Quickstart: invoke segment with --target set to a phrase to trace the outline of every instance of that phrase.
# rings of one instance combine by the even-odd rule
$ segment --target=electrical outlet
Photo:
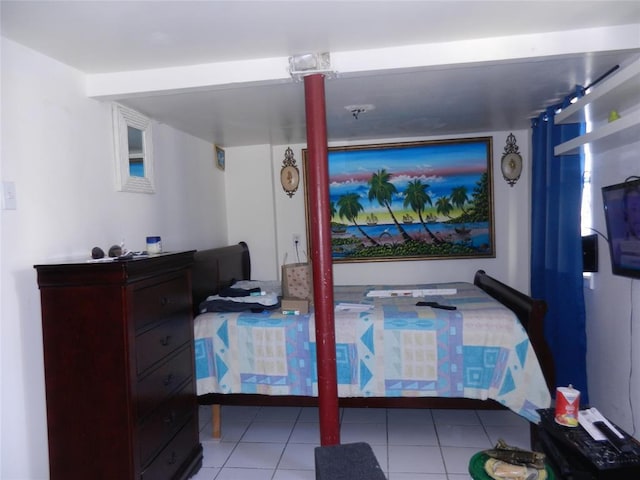
[[[3,181],[1,185],[2,187],[2,210],[16,210],[17,208],[16,190],[15,183],[11,181]]]

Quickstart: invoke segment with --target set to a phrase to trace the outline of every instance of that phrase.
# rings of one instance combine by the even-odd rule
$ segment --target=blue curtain
[[[545,299],[549,308],[545,320],[545,336],[554,357],[557,387],[571,384],[581,392],[581,404],[588,403],[586,364],[586,340],[582,264],[581,223],[581,204],[584,163],[582,154],[554,157],[554,147],[584,132],[584,124],[554,125],[554,117],[557,107],[550,107],[532,122],[532,196],[531,287],[532,297]]]

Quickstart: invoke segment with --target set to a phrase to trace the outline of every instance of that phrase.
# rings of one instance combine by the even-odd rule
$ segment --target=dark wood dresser
[[[202,447],[199,441],[197,400],[195,390],[191,272],[194,251],[189,251],[129,260],[100,263],[86,262],[36,265],[41,298],[48,425],[50,480],[95,479],[114,480],[141,479],[146,480],[185,479],[197,472],[202,463]]]

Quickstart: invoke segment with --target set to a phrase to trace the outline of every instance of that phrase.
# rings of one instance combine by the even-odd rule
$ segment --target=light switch
[[[2,181],[2,210],[14,210],[17,208],[16,191],[15,183],[11,181]]]

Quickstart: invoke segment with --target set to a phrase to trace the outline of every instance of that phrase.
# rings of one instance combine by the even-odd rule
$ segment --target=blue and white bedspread
[[[533,422],[540,421],[536,409],[549,408],[551,400],[541,369],[525,330],[512,312],[471,283],[449,283],[401,287],[408,289],[454,288],[456,295],[440,295],[418,298],[408,296],[386,297],[366,297],[367,291],[399,288],[390,286],[335,286],[334,303],[364,304],[374,307],[336,309],[335,315],[338,391],[340,397],[464,397],[478,399],[493,399]],[[296,316],[284,315],[277,310],[263,313],[240,312],[228,313],[204,313],[195,320],[195,338],[197,391],[199,395],[210,393],[233,393],[318,396],[318,384],[316,366],[316,335],[313,314]],[[415,306],[418,299],[456,306],[457,311]]]

